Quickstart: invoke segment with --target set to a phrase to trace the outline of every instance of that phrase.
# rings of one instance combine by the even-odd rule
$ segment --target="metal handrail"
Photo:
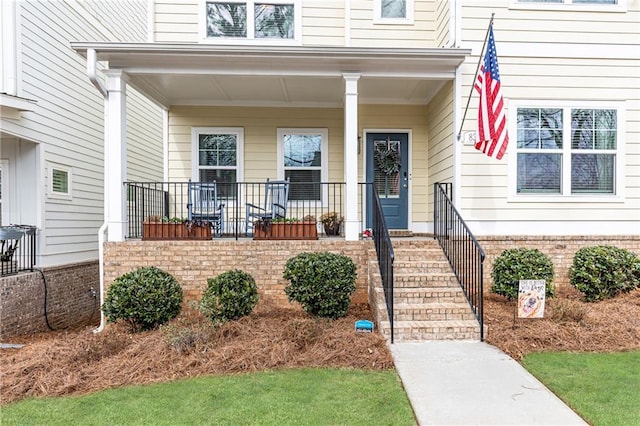
[[[22,271],[29,271],[33,272],[36,258],[36,227],[28,225],[12,225],[0,227],[0,276],[12,275]]]
[[[371,188],[372,210],[372,230],[382,282],[390,325],[390,337],[391,343],[394,343],[394,271],[393,267],[395,256],[389,232],[387,227],[378,192],[373,184],[367,184]]]
[[[448,260],[459,283],[480,325],[480,340],[484,341],[484,315],[483,292],[483,263],[486,257],[485,253],[458,211],[453,204],[452,199],[453,187],[451,183],[436,182],[434,186],[434,237],[438,242]]]

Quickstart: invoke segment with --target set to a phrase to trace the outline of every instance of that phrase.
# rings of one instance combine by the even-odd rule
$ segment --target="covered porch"
[[[221,46],[186,44],[73,43],[73,48],[87,59],[89,77],[105,97],[105,200],[109,242],[137,236],[148,211],[138,210],[135,193],[140,187],[128,182],[127,137],[125,102],[127,83],[164,108],[164,182],[159,190],[169,201],[157,216],[178,217],[187,212],[182,186],[192,182],[216,182],[222,189],[225,221],[220,236],[247,236],[246,204],[262,204],[259,188],[268,179],[289,181],[304,197],[288,200],[287,219],[314,216],[317,224],[323,214],[334,211],[343,218],[340,234],[346,241],[356,241],[367,227],[370,196],[360,183],[375,182],[382,198],[394,203],[389,209],[404,219],[396,228],[428,233],[432,228],[429,203],[432,181],[453,178],[453,142],[458,68],[469,51],[460,49],[405,49],[326,47]],[[287,142],[300,149],[302,138],[313,138],[318,156],[309,162],[310,166],[287,163]],[[379,180],[379,162],[374,162],[376,146],[400,154]],[[430,144],[450,152],[442,162],[430,149]],[[439,127],[437,137],[431,139],[429,127]],[[176,194],[167,196],[171,184]],[[327,234],[318,224],[319,235]]]

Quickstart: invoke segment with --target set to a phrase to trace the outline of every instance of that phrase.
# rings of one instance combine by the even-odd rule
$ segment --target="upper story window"
[[[328,177],[328,129],[278,129],[278,168],[279,176],[289,180],[291,184],[289,194],[289,201],[325,201],[326,196],[322,192],[321,182],[326,182]]]
[[[234,198],[236,193],[236,183],[242,180],[241,159],[243,147],[243,128],[193,128],[192,132],[193,144],[193,166],[192,180],[202,182],[217,182],[217,195],[221,198]]]
[[[584,196],[589,195],[619,195],[623,154],[620,138],[622,134],[620,127],[621,123],[620,111],[616,108],[578,107],[517,107],[516,152],[516,194],[523,194]]]
[[[205,37],[209,40],[222,39],[227,43],[230,39],[245,40],[269,40],[292,41],[299,38],[301,15],[299,0],[273,0],[269,1],[251,0],[224,0],[220,1],[206,1],[205,7],[206,27]]]
[[[374,0],[374,22],[377,23],[402,24],[409,24],[413,23],[413,13],[414,9],[413,0]]]

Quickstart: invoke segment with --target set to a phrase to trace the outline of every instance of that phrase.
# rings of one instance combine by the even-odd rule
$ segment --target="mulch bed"
[[[252,315],[218,328],[213,327],[195,311],[186,309],[180,317],[158,330],[133,334],[120,325],[110,325],[101,334],[93,334],[93,328],[45,333],[13,339],[11,343],[26,344],[22,349],[0,349],[0,405],[35,396],[77,395],[125,385],[152,383],[205,375],[253,372],[262,370],[307,367],[359,368],[380,370],[393,368],[393,362],[385,342],[378,333],[355,333],[354,324],[357,319],[373,319],[367,305],[351,306],[347,317],[334,321],[315,319],[297,309],[278,309],[259,306]],[[579,351],[611,351],[640,350],[640,289],[597,304],[582,302],[577,291],[564,290],[556,298],[548,300],[544,319],[514,319],[515,302],[489,293],[485,299],[485,321],[489,329],[485,340],[518,360],[530,352],[546,350]]]

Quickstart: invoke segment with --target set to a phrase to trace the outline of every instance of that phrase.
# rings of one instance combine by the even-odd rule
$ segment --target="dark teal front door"
[[[379,195],[388,229],[408,229],[408,188],[409,178],[408,169],[408,133],[368,133],[366,139],[366,153],[367,157],[366,180],[374,185]],[[369,198],[367,212],[367,226],[371,227],[371,201]]]

